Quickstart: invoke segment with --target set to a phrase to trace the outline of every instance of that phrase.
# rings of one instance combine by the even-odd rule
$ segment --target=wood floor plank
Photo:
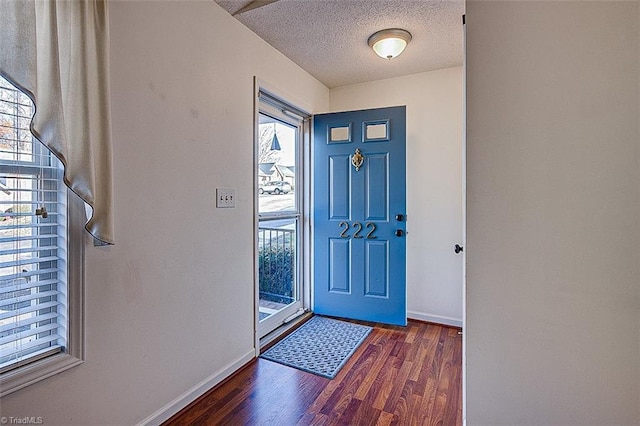
[[[450,366],[451,378],[447,395],[448,400],[445,408],[444,419],[444,424],[458,424],[462,422],[462,369],[456,367],[462,364],[462,340],[458,334],[457,330],[453,330],[456,334],[449,333],[449,339],[453,342],[452,349],[452,358]]]
[[[388,357],[381,372],[376,379],[375,386],[370,389],[376,396],[372,406],[377,409],[383,411],[386,403],[393,389],[393,385],[398,374],[398,369],[394,368],[395,360],[393,357]]]
[[[327,415],[332,424],[337,424],[339,419],[345,411],[353,398],[353,393],[350,392],[350,388],[348,384],[343,382],[342,387],[342,392],[335,392],[321,411],[321,413]]]
[[[394,415],[390,413],[382,412],[379,417],[376,426],[389,426],[393,423],[395,419]]]
[[[437,384],[441,354],[442,349],[439,345],[440,340],[440,328],[434,327],[430,325],[425,336],[425,340],[420,343],[425,345],[425,357],[421,362],[417,381],[418,385],[415,392],[424,396],[428,392],[434,394],[438,386],[434,387],[434,382]]]
[[[269,384],[263,384],[255,389],[247,400],[240,404],[235,411],[226,414],[222,421],[231,424],[237,424],[241,420],[243,424],[258,425],[262,424],[285,425],[294,425],[304,416],[309,405],[320,393],[325,386],[328,380],[318,376],[308,374],[293,369],[294,375],[290,376],[284,375]],[[264,407],[260,410],[255,410],[255,406]],[[269,361],[258,360],[262,363],[269,363]]]
[[[418,347],[418,354],[414,359],[414,368],[410,374],[410,378],[420,384],[416,392],[424,392],[423,389],[426,384],[426,379],[430,371],[431,361],[435,355],[436,351],[439,333],[439,328],[429,324],[424,330],[422,337],[419,341],[416,341],[414,345]]]
[[[411,324],[409,324],[408,327],[408,332],[406,333],[405,342],[410,344],[414,343],[415,340],[418,333],[419,327]]]
[[[415,333],[411,338],[408,334],[405,339],[405,342],[411,344],[411,346],[407,353],[408,358],[415,361],[417,358],[422,345],[420,344],[424,339],[425,334],[427,330],[426,324],[422,323],[422,327],[413,325],[409,322],[409,326],[415,330]]]
[[[378,355],[372,364],[367,375],[359,387],[356,392],[355,397],[361,400],[364,400],[369,392],[389,356],[394,346],[387,344],[389,345],[376,345],[380,351]]]
[[[312,421],[308,425],[315,426],[325,426],[330,424],[328,416],[318,413],[317,415],[313,417]],[[301,426],[303,425],[302,423]]]
[[[401,391],[399,396],[391,412],[400,419],[410,419],[412,414],[410,410],[412,396],[413,394],[413,387],[416,383],[411,381],[406,381],[404,386]]]
[[[394,380],[391,392],[385,402],[384,411],[391,412],[393,413],[407,381],[410,372],[413,365],[413,363],[409,361],[405,361],[400,368],[396,377]]]
[[[462,338],[458,333],[459,329],[410,320],[407,328],[358,322],[372,326],[373,330],[335,378],[331,380],[262,359],[255,360],[228,380],[204,395],[190,406],[167,421],[164,425],[245,425],[249,426],[270,425],[358,425],[462,425]]]
[[[381,411],[373,407],[373,402],[376,396],[373,392],[368,392],[362,400],[358,411],[355,415],[353,419],[354,424],[363,425],[371,424],[372,425],[376,425],[381,414]]]
[[[329,381],[329,383],[308,409],[309,413],[314,415],[320,414],[320,410],[322,409],[329,399],[337,390],[342,384],[342,382],[335,380]]]
[[[261,377],[261,381],[250,386],[241,386],[233,390],[232,392],[238,391],[233,398],[224,404],[219,404],[213,407],[194,422],[194,424],[202,425],[215,424],[227,424],[232,422],[239,414],[243,415],[242,405],[251,399],[263,397],[268,400],[269,396],[274,394],[275,390],[275,386],[266,386],[266,378]],[[271,383],[277,382],[278,383],[290,383],[296,371],[285,371],[276,376],[268,376],[272,378]],[[259,368],[275,371],[269,366],[261,366]],[[258,414],[265,416],[264,411]]]
[[[450,345],[446,345],[448,333],[448,329],[442,329],[439,337],[435,355],[432,364],[432,371],[434,375],[435,393],[433,403],[429,408],[428,414],[429,424],[433,425],[442,424],[442,416],[446,402],[449,382],[450,379],[448,374],[447,366],[449,362],[446,356]],[[448,355],[452,356],[452,352]]]
[[[354,397],[357,389],[364,380],[366,375],[370,372],[370,367],[373,362],[373,359],[380,350],[377,345],[366,345],[365,349],[355,353],[350,361],[355,364],[348,371],[346,367],[340,372],[346,372],[340,383],[344,384],[341,392],[334,392],[325,405],[321,410],[321,413],[328,415],[332,418],[339,418]]]
[[[354,417],[358,411],[362,403],[363,402],[355,398],[351,398],[349,402],[347,407],[341,412],[339,416],[337,414],[333,419],[333,423],[336,423],[348,425],[353,425],[357,424],[354,419]]]
[[[423,401],[423,397],[414,393],[411,396],[411,400],[409,404],[409,411],[411,414],[410,422],[407,422],[407,424],[416,425],[423,425],[426,421],[425,403]]]
[[[413,366],[412,370],[409,375],[409,379],[415,382],[419,381],[421,374],[425,374],[423,371],[427,359],[428,353],[428,349],[427,344],[417,343],[413,345],[412,349],[417,348],[417,350],[409,351],[415,354],[412,358],[413,362]]]

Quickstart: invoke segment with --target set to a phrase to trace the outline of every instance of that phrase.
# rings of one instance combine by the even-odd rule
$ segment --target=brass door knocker
[[[355,167],[356,171],[360,171],[359,170],[362,165],[364,160],[364,156],[361,153],[360,149],[358,148],[357,148],[354,153],[351,160],[353,166]]]

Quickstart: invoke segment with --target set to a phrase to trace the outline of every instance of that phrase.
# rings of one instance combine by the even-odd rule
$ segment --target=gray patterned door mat
[[[308,321],[288,336],[260,356],[262,358],[318,375],[332,380],[349,358],[357,349],[371,331],[371,327],[327,318],[319,316],[315,316]]]

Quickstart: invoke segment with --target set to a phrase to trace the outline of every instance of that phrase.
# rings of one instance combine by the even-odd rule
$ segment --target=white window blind
[[[62,180],[62,167],[59,161],[32,136],[29,128],[34,109],[31,100],[5,80],[0,77],[0,374],[51,354],[64,350],[66,343],[67,294],[66,285],[67,210],[66,189]]]

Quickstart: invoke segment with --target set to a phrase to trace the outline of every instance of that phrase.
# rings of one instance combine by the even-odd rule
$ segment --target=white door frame
[[[258,120],[260,112],[260,91],[284,104],[291,106],[291,110],[282,110],[284,114],[291,115],[293,125],[293,118],[299,117],[304,118],[302,122],[298,160],[298,176],[303,182],[296,182],[296,186],[302,190],[298,197],[300,217],[299,223],[300,255],[302,260],[298,263],[301,267],[297,274],[297,279],[301,286],[300,302],[278,317],[281,322],[283,317],[291,316],[299,309],[308,310],[311,305],[311,291],[310,220],[310,183],[311,179],[310,162],[310,115],[302,102],[254,76],[254,133],[253,142],[254,156],[253,167],[254,197],[254,312],[255,325],[254,330],[256,357],[260,352],[261,329],[259,321],[259,281],[258,258],[258,243],[257,238],[259,226],[258,181],[258,147],[259,131]],[[271,334],[278,334],[277,327]]]

